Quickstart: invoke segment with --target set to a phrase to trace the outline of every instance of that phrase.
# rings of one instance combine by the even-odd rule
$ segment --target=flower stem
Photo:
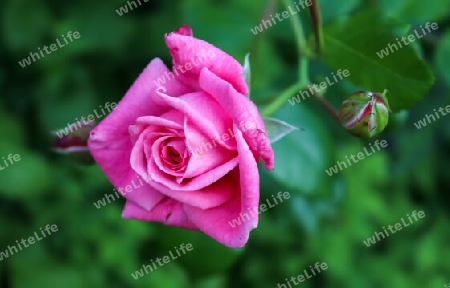
[[[339,113],[320,93],[314,93],[314,95],[315,99],[323,106],[325,110],[327,110],[340,124]]]
[[[305,89],[310,84],[309,75],[309,57],[311,57],[310,52],[307,47],[302,24],[300,17],[291,16],[290,19],[296,39],[299,60],[298,61],[298,81],[285,90],[275,99],[268,105],[261,110],[261,115],[265,117],[271,116],[273,114],[282,106],[287,102],[289,98],[299,91]],[[339,114],[328,101],[324,99],[322,94],[318,93],[314,93],[315,97],[324,108],[339,122]],[[318,1],[314,1],[318,15],[319,23],[320,25],[320,8],[318,8]],[[291,3],[290,0],[282,0],[288,10]],[[318,41],[321,41],[321,27],[318,25],[320,33]]]
[[[290,17],[291,21],[297,40],[297,46],[299,53],[299,86],[304,88],[311,84],[309,78],[308,68],[309,66],[309,61],[308,57],[311,57],[304,35],[302,24],[299,17]],[[313,22],[314,31],[316,38],[317,48],[320,54],[323,48],[323,38],[321,14],[319,3],[319,0],[312,0],[313,4],[310,8],[311,17]],[[340,123],[339,116],[339,112],[325,99],[321,93],[314,93],[315,98],[322,106],[327,111]],[[286,7],[288,8],[290,1],[288,0],[283,0]]]
[[[299,82],[296,83],[285,90],[279,95],[278,94],[277,98],[268,105],[262,109],[261,114],[262,116],[267,117],[271,116],[273,114],[282,106],[287,102],[290,97],[291,97],[300,90],[301,90],[307,86]]]
[[[310,56],[307,47],[307,43],[305,39],[302,24],[300,17],[291,16],[289,18],[294,31],[294,33],[296,40],[299,60],[298,65],[299,81],[305,83],[305,84],[309,82],[308,75],[308,59],[304,59]],[[282,0],[286,8],[289,9],[291,3],[290,0]]]
[[[312,4],[309,8],[310,14],[311,16],[312,24],[315,36],[316,47],[319,55],[322,53],[323,49],[323,41],[322,20],[321,11],[320,9],[319,0],[312,0]]]

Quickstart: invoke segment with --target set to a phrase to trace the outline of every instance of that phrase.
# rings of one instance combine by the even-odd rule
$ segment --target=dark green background
[[[329,268],[317,276],[302,283],[299,287],[442,287],[450,282],[450,193],[450,115],[418,130],[413,124],[435,109],[450,104],[450,1],[387,0],[379,1],[347,1],[321,0],[324,24],[379,6],[383,14],[412,25],[411,30],[428,22],[438,21],[439,29],[416,43],[416,49],[429,64],[437,81],[425,98],[410,110],[391,115],[389,126],[378,138],[389,143],[387,148],[331,177],[324,171],[347,155],[358,153],[369,143],[350,136],[311,98],[293,107],[287,102],[274,116],[303,129],[274,144],[277,170],[271,172],[261,171],[261,201],[280,191],[290,191],[291,199],[260,215],[259,228],[253,231],[246,247],[238,250],[226,248],[203,234],[164,226],[160,224],[121,219],[124,198],[97,210],[92,204],[114,189],[97,166],[86,167],[77,165],[49,150],[50,130],[63,127],[107,102],[118,102],[148,62],[155,57],[161,57],[168,66],[172,62],[162,36],[184,24],[192,26],[195,36],[211,43],[230,54],[242,63],[246,52],[252,52],[252,99],[262,108],[297,78],[297,52],[290,22],[285,20],[255,37],[249,30],[259,23],[268,1],[231,0],[150,1],[122,16],[114,12],[127,1],[40,1],[8,0],[0,2],[0,94],[0,158],[12,153],[20,155],[22,160],[0,172],[0,251],[20,239],[27,238],[47,224],[57,224],[60,231],[0,262],[0,287],[199,287],[273,287],[318,262],[326,262]],[[137,280],[130,275],[152,259],[163,256],[182,242],[193,244],[194,251]],[[385,226],[394,224],[414,210],[424,210],[426,218],[367,248],[362,242]],[[39,48],[51,44],[69,31],[79,31],[81,38],[24,68],[17,63]],[[344,81],[329,88],[326,97],[337,107],[348,94],[362,88]],[[310,67],[311,81],[315,82],[335,71],[320,61],[314,61]],[[353,73],[370,73],[363,65]],[[309,16],[304,12],[302,19],[309,28]],[[401,57],[399,51],[388,57]]]

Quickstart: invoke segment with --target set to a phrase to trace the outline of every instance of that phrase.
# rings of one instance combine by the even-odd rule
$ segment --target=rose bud
[[[56,130],[51,133],[55,137],[52,143],[52,150],[57,153],[66,155],[70,157],[77,162],[85,164],[91,164],[95,163],[93,158],[88,147],[88,141],[91,130],[98,124],[94,122],[88,122],[88,124],[85,124],[80,121],[68,125],[65,129]]]
[[[342,104],[339,114],[339,119],[343,127],[351,134],[358,137],[363,137],[367,138],[372,137],[382,132],[387,125],[390,111],[386,95],[387,89],[382,93],[375,93],[368,91],[362,91],[351,94]]]

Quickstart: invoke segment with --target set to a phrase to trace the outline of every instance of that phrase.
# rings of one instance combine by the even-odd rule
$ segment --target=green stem
[[[317,48],[318,53],[319,55],[322,53],[323,49],[323,39],[322,20],[321,11],[320,9],[319,0],[312,0],[312,5],[310,6],[309,7],[311,18],[313,29],[315,36],[315,40]]]
[[[302,24],[299,17],[290,17],[291,21],[297,40],[297,46],[299,54],[299,86],[303,89],[310,84],[308,69],[310,59],[306,58],[311,56],[304,35]],[[313,5],[310,10],[314,31],[316,38],[316,43],[319,53],[323,50],[323,35],[321,14],[319,0],[313,0]],[[329,113],[340,123],[339,116],[339,112],[325,99],[321,93],[314,93],[315,98],[322,106]],[[288,0],[283,0],[286,7],[288,8],[290,1]]]
[[[261,115],[265,117],[268,117],[275,113],[276,111],[288,101],[288,99],[297,93],[301,90],[307,86],[302,84],[304,83],[300,83],[298,82],[296,83],[285,90],[279,95],[278,94],[277,98],[268,105],[264,107],[261,111]]]
[[[278,0],[269,0],[265,8],[264,12],[262,16],[262,19],[268,19],[270,14],[271,16],[276,10]],[[253,56],[257,54],[256,53],[258,45],[262,40],[262,39],[266,33],[258,33],[254,38],[251,50],[253,54]]]
[[[268,105],[262,109],[261,115],[266,117],[270,116],[278,110],[282,106],[288,101],[288,99],[306,87],[310,81],[308,71],[309,61],[307,57],[305,57],[309,54],[305,51],[306,47],[306,42],[304,36],[302,24],[299,17],[291,16],[290,20],[293,27],[297,45],[299,61],[298,64],[298,81],[294,84],[285,90],[276,98]],[[288,0],[282,0],[288,10],[291,2]]]
[[[309,75],[309,57],[311,56],[307,48],[302,23],[299,17],[290,17],[296,39],[299,59],[298,66],[298,81],[294,84],[285,90],[275,99],[269,104],[262,109],[261,114],[262,116],[267,117],[272,115],[294,95],[299,91],[304,89],[310,84]],[[332,105],[323,98],[323,95],[314,94],[315,97],[324,108],[339,122],[338,112],[334,109]],[[282,0],[288,10],[291,3],[290,0]]]
[[[291,16],[293,17],[289,17],[291,24],[293,28],[296,40],[299,58],[298,68],[299,70],[299,80],[306,80],[303,82],[310,82],[306,78],[302,79],[301,77],[307,77],[307,74],[305,74],[304,65],[308,66],[308,63],[302,65],[303,58],[310,56],[307,47],[307,43],[305,38],[303,29],[300,17]],[[282,0],[285,6],[289,11],[289,7],[292,3],[288,0]],[[306,71],[307,73],[307,68]]]
[[[332,115],[338,123],[340,123],[339,114],[339,112],[327,101],[322,97],[324,96],[318,93],[314,93],[314,95],[317,101],[321,104],[324,109],[328,111],[328,113]]]
[[[296,36],[297,44],[299,50],[303,50],[306,45],[305,46],[306,43],[303,31],[302,24],[299,17],[289,17],[291,23],[294,30],[294,35]],[[283,0],[283,2],[286,8],[289,9],[289,8],[292,3],[288,0]]]

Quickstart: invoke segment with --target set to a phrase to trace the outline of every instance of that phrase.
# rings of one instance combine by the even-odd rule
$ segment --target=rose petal
[[[129,126],[129,130],[130,140],[133,147],[135,143],[136,143],[142,133],[147,127],[147,125],[137,124],[133,125],[131,125]]]
[[[274,168],[274,153],[270,144],[270,140],[265,133],[265,129],[264,124],[256,106],[250,100],[239,93],[228,83],[216,75],[206,68],[204,68],[200,75],[200,83],[201,87],[218,101],[225,111],[227,111],[234,122],[240,126],[249,124],[253,126],[253,129],[240,129],[243,133],[245,138],[252,149],[259,153],[265,165],[266,169],[270,170]]]
[[[202,174],[236,157],[237,155],[237,149],[231,150],[227,150],[218,144],[220,142],[216,140],[210,140],[201,133],[198,130],[193,124],[189,125],[187,120],[186,122],[185,129],[186,145],[191,154],[187,169],[183,178],[192,178]],[[236,146],[235,140],[233,139],[234,135],[232,130],[230,129],[231,136],[229,136],[228,144]]]
[[[129,161],[132,169],[138,174],[149,184],[150,180],[147,170],[148,160],[152,160],[153,155],[151,151],[151,144],[155,142],[156,140],[165,137],[174,136],[180,136],[171,132],[154,132],[155,127],[149,127],[142,132],[139,136],[132,149]]]
[[[200,71],[205,67],[212,71],[221,78],[230,83],[236,90],[245,95],[248,95],[248,87],[243,76],[244,72],[244,68],[231,56],[212,45],[202,40],[190,36],[186,36],[186,32],[180,33],[180,30],[173,32],[165,35],[165,40],[173,59],[174,73],[178,74],[177,79],[195,89],[199,87],[198,82]],[[186,69],[190,66],[190,70]]]
[[[166,162],[163,158],[162,160],[160,155],[162,151],[162,145],[164,145],[164,142],[169,141],[174,137],[172,136],[168,136],[170,137],[165,136],[167,137],[162,137],[156,140],[152,146],[151,147],[149,146],[145,147],[147,159],[151,159],[151,161],[154,161],[158,169],[166,174],[178,177],[182,177],[184,174],[185,167],[179,171],[174,170],[172,167],[168,167]],[[181,155],[185,154],[184,153],[184,150],[183,150]]]
[[[237,166],[239,161],[238,156],[221,165],[215,168],[208,171],[203,174],[191,179],[187,182],[177,183],[173,177],[161,171],[156,164],[152,160],[148,164],[148,172],[150,179],[154,181],[148,183],[160,191],[160,187],[165,187],[172,190],[181,191],[196,191],[204,188],[210,185],[226,175],[226,174]],[[156,182],[163,185],[154,185],[155,181]],[[162,193],[166,192],[161,191]]]
[[[183,125],[167,119],[162,117],[150,116],[142,116],[136,119],[136,121],[137,125],[138,124],[151,126],[150,125],[156,126],[160,126],[165,128],[182,130],[183,129]]]
[[[186,24],[182,26],[179,29],[172,33],[176,33],[182,35],[189,36],[193,36],[193,32],[191,28],[187,25]]]
[[[153,187],[168,197],[176,200],[190,206],[197,207],[201,209],[208,209],[222,205],[230,200],[234,192],[234,180],[228,173],[215,182],[199,190],[186,191],[184,190],[172,190],[159,183],[152,181],[150,183]]]
[[[178,201],[168,198],[166,198],[154,207],[151,211],[147,211],[143,209],[137,205],[133,202],[129,201],[126,202],[122,215],[123,218],[135,219],[143,221],[147,221],[162,222],[163,224],[193,230],[199,230],[188,218],[184,210],[184,205]]]
[[[260,186],[259,181],[259,173],[258,168],[250,148],[245,140],[241,131],[234,125],[234,131],[236,135],[239,157],[239,168],[241,195],[241,207],[243,212],[250,210],[257,210],[259,202],[259,190]],[[253,224],[250,224],[249,227],[256,228],[258,223],[258,215],[253,220]]]
[[[223,205],[215,208],[204,210],[186,205],[185,210],[190,220],[203,232],[219,242],[232,248],[241,248],[247,243],[249,236],[251,230],[257,227],[258,221],[258,212],[257,214],[259,199],[259,177],[257,165],[254,159],[253,155],[239,130],[235,128],[240,158],[239,168],[233,170],[230,174],[234,177],[233,182],[235,184],[233,197],[230,201]],[[232,220],[240,220],[240,225]]]
[[[157,92],[157,98],[154,100],[163,105],[167,105],[183,113],[198,129],[202,133],[211,139],[216,139],[221,137],[224,133],[228,133],[228,128],[232,127],[232,120],[218,103],[209,95],[203,92],[190,93],[177,98],[170,96],[160,89]],[[235,149],[235,145],[231,143],[221,141],[220,144],[230,150]]]
[[[115,109],[94,129],[91,132],[88,144],[91,153],[94,158],[113,185],[117,188],[124,187],[130,185],[131,181],[137,179],[137,173],[131,168],[130,159],[132,144],[129,133],[129,126],[134,124],[136,118],[143,116],[154,115],[158,116],[167,111],[167,107],[163,107],[155,104],[152,99],[155,92],[156,86],[152,81],[168,70],[161,60],[157,58],[151,61],[131,87]],[[138,204],[145,209],[151,209],[161,200],[163,196],[148,185],[136,189],[131,193],[126,194],[126,198]],[[187,92],[189,88],[175,80],[173,80],[167,90],[174,96],[179,96]]]

